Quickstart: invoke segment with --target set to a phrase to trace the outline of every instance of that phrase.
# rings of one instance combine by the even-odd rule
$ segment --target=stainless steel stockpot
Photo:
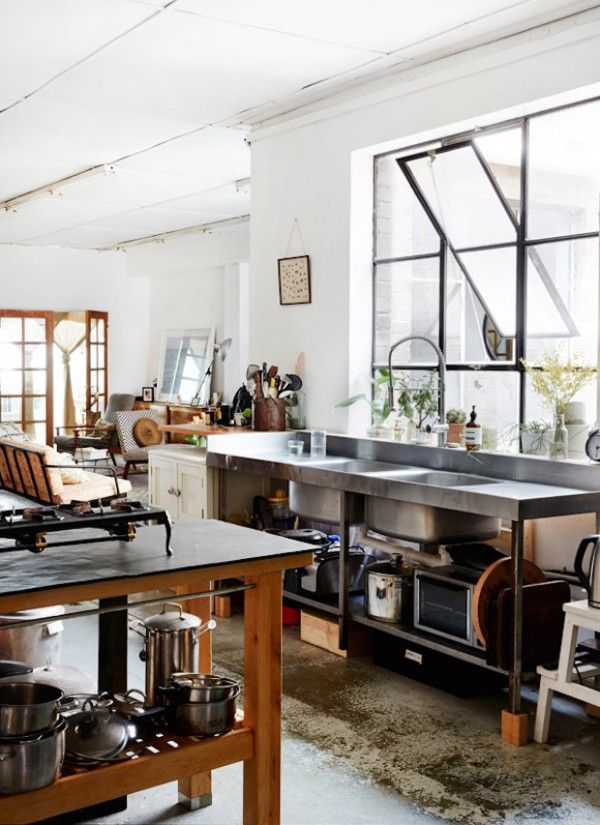
[[[66,722],[62,720],[56,725],[46,732],[26,737],[4,738],[0,737],[0,794],[11,794],[28,792],[52,784],[60,775],[65,753],[65,734]]]
[[[174,703],[168,710],[168,716],[171,720],[169,726],[179,733],[187,735],[206,736],[212,736],[225,733],[235,726],[236,700],[240,692],[240,686],[238,685],[232,689],[228,698],[220,701]]]
[[[24,736],[46,730],[57,724],[60,704],[64,694],[59,688],[41,683],[11,682],[0,683],[0,737],[13,736]]]
[[[194,615],[184,613],[179,603],[165,603],[160,613],[152,616],[140,623],[146,632],[145,648],[140,655],[141,659],[146,662],[146,680],[145,684],[146,706],[150,708],[156,706],[158,698],[158,687],[168,685],[172,672],[195,672],[199,669],[200,636],[205,632],[213,629],[216,625],[213,619],[203,625],[200,618]]]
[[[409,622],[412,614],[412,606],[414,575],[414,566],[402,563],[402,556],[396,556],[393,561],[379,561],[366,566],[366,591],[365,605],[367,615],[371,618],[386,622]]]

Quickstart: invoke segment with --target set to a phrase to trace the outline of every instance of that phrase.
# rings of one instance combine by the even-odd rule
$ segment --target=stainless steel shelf
[[[331,615],[338,616],[341,614],[338,606],[329,602],[321,600],[317,598],[312,598],[290,592],[283,590],[283,597],[285,602],[293,603],[300,606],[304,606],[325,612]]]
[[[386,634],[407,640],[449,656],[453,657],[490,671],[501,674],[507,673],[499,668],[488,665],[485,660],[483,652],[479,653],[474,649],[470,649],[449,639],[443,639],[414,628],[410,628],[394,623],[389,623],[371,619],[364,614],[364,603],[362,597],[355,597],[350,599],[350,617],[352,621]]]

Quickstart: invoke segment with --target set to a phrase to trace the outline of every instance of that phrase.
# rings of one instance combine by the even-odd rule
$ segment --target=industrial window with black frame
[[[552,416],[532,390],[521,359],[536,366],[550,353],[585,364],[598,364],[600,154],[597,149],[597,136],[600,132],[600,98],[541,112],[428,144],[379,155],[374,160],[373,372],[386,367],[389,347],[404,335],[425,335],[437,343],[448,361],[446,408],[476,406],[490,447],[515,450],[519,425],[535,419],[548,419]],[[395,350],[395,371],[423,371],[434,366],[434,353],[421,341],[412,341]],[[591,384],[576,397],[585,403],[588,423],[597,419],[597,385]]]

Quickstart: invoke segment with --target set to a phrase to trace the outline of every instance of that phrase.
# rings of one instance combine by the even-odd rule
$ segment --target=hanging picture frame
[[[310,263],[308,254],[298,256],[286,257],[278,259],[279,297],[281,305],[298,305],[311,303],[311,286]]]

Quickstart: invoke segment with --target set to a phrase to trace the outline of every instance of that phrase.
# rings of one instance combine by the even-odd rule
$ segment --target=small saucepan
[[[59,720],[60,703],[63,698],[63,692],[54,686],[38,683],[16,682],[0,683],[0,737],[26,736],[55,727]]]

